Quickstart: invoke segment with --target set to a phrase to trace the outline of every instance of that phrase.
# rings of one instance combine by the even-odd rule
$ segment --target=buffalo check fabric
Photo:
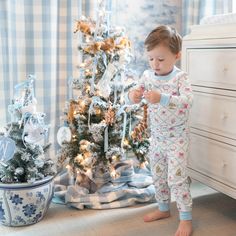
[[[49,138],[56,148],[55,138],[57,131],[62,121],[60,118],[62,116],[65,103],[69,98],[70,90],[68,83],[69,78],[77,76],[77,68],[79,57],[77,48],[79,40],[78,35],[73,33],[76,21],[82,15],[93,15],[95,7],[94,1],[78,0],[60,0],[56,1],[38,0],[34,1],[30,0],[2,0],[0,3],[0,106],[0,127],[4,127],[7,122],[10,122],[10,115],[8,112],[8,107],[16,92],[14,88],[16,84],[23,82],[30,74],[35,75],[35,96],[37,100],[37,111],[46,113],[46,122],[50,124],[50,133]]]
[[[134,205],[138,203],[148,203],[155,202],[155,190],[150,172],[149,168],[134,168],[131,164],[127,163],[126,168],[120,171],[120,177],[115,179],[104,179],[103,184],[93,193],[89,193],[88,189],[84,187],[77,185],[73,177],[66,169],[55,178],[55,185],[53,201],[55,203],[64,204],[70,207],[73,207],[79,209],[89,208],[96,209],[104,209],[125,207]]]

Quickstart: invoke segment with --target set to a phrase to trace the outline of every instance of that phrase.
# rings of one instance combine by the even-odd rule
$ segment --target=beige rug
[[[172,216],[169,218],[164,220],[148,223],[143,223],[142,216],[146,213],[156,209],[156,204],[142,205],[137,205],[134,207],[124,208],[109,210],[83,210],[71,209],[62,205],[51,204],[51,206],[45,218],[40,222],[31,226],[16,228],[11,228],[3,226],[0,226],[0,235],[3,236],[155,236],[173,236],[178,224],[178,213],[174,201],[171,205],[171,210]],[[200,196],[195,196],[200,192],[195,189],[194,207],[193,214],[194,222],[193,220],[194,230],[193,236],[236,236],[236,200],[233,199],[223,194],[210,191],[208,195]],[[199,190],[203,191],[204,189]]]

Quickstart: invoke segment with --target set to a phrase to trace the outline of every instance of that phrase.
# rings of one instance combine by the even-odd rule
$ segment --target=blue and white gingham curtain
[[[55,144],[55,135],[61,123],[60,116],[62,115],[64,107],[69,95],[68,78],[73,77],[77,77],[77,68],[79,56],[77,48],[78,44],[78,36],[73,33],[75,26],[75,20],[79,18],[82,14],[86,15],[94,16],[96,0],[59,0],[55,1],[41,0],[1,0],[0,3],[0,115],[0,127],[3,127],[10,119],[7,108],[11,100],[14,96],[14,86],[18,83],[23,81],[30,74],[36,75],[35,88],[35,95],[38,102],[36,111],[45,112],[47,116],[47,121],[50,125],[50,141]]]
[[[205,16],[207,16],[219,14],[223,14],[232,12],[232,4],[234,0],[182,0],[182,32],[183,36],[189,33],[190,31],[190,26],[193,25],[199,24],[201,19]]]

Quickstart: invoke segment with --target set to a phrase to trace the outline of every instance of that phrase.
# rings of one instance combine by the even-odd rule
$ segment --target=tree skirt
[[[68,170],[65,170],[59,175],[55,178],[55,185],[54,196],[52,201],[55,203],[63,204],[80,209],[88,208],[97,209],[104,209],[125,207],[134,205],[138,203],[146,203],[155,201],[155,191],[151,175],[150,170],[146,168],[136,168],[128,162],[123,162],[117,169],[120,177],[114,179],[104,176],[96,179],[95,181],[99,187],[92,193],[86,188],[86,184],[80,185],[82,184],[76,184],[76,182],[70,174]]]

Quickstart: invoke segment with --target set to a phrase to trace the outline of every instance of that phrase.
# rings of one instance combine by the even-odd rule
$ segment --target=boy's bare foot
[[[150,222],[161,219],[168,218],[170,216],[170,212],[168,211],[163,212],[158,210],[155,211],[148,214],[143,217],[144,222]]]
[[[175,234],[175,236],[190,236],[192,232],[192,221],[190,220],[181,220],[179,224],[179,226]]]

